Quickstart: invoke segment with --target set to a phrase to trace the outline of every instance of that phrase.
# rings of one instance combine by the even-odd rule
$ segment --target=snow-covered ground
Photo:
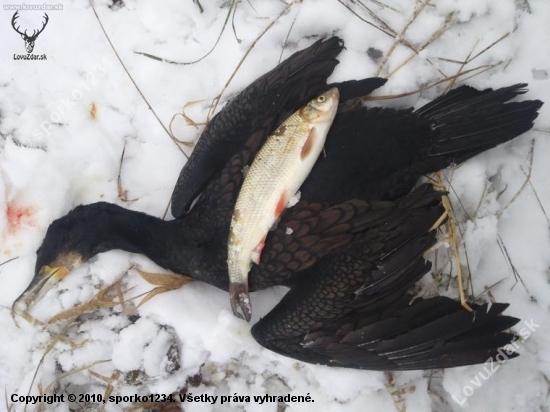
[[[0,46],[0,331],[0,409],[24,410],[24,404],[12,401],[12,396],[45,393],[121,395],[177,392],[187,386],[187,393],[227,396],[225,404],[187,403],[184,410],[309,411],[550,411],[550,229],[550,103],[544,106],[532,132],[444,173],[452,183],[451,196],[463,233],[462,254],[464,266],[467,254],[474,295],[512,304],[506,313],[530,323],[532,334],[521,345],[521,357],[504,363],[492,375],[482,365],[443,371],[386,373],[326,368],[297,362],[264,350],[250,336],[250,325],[232,316],[225,293],[198,282],[155,297],[133,313],[133,304],[95,310],[81,317],[43,326],[12,317],[9,307],[33,277],[35,253],[50,222],[78,205],[104,200],[162,217],[185,157],[154,117],[112,50],[88,1],[62,1],[63,10],[48,10],[49,24],[36,40],[34,54],[47,54],[47,61],[14,60],[13,55],[26,54],[23,41],[10,25],[14,10],[1,9]],[[185,114],[197,122],[204,122],[212,99],[220,92],[254,40],[287,7],[286,12],[256,44],[221,98],[225,101],[279,61],[323,36],[338,35],[347,43],[331,81],[391,74],[389,82],[376,94],[387,95],[413,91],[448,76],[482,66],[496,65],[478,76],[465,75],[466,83],[483,89],[528,81],[531,90],[524,98],[550,100],[550,2],[542,0],[414,0],[351,1],[309,0],[287,6],[283,1],[240,1],[213,53],[194,65],[173,65],[140,55],[136,51],[179,61],[193,61],[204,55],[216,42],[232,2],[200,0],[204,13],[193,0],[95,2],[99,18],[131,76],[165,125],[185,107]],[[43,322],[59,312],[89,301],[98,291],[120,279],[127,299],[153,288],[138,275],[137,268],[151,272],[163,271],[143,257],[115,251],[101,255],[67,277],[33,309],[32,314]],[[429,275],[421,282],[425,292],[457,296],[456,279],[440,256],[435,277]],[[266,394],[311,396],[315,403],[234,402],[233,395],[249,396]],[[252,294],[256,322],[286,291],[279,289]],[[369,103],[397,106],[421,105],[445,90],[446,83],[405,99]],[[178,139],[189,141],[199,137],[202,127],[190,126],[178,115],[171,126]],[[41,27],[42,11],[20,11],[20,27]],[[405,41],[394,47],[395,39],[363,21],[382,27],[382,20]],[[126,152],[119,175],[127,197],[118,197],[117,180],[123,148]],[[46,410],[69,410],[69,402],[46,406]],[[104,410],[119,411],[124,406],[107,403]],[[93,406],[81,402],[70,407],[87,410]],[[404,42],[422,51],[417,56]],[[510,262],[523,281],[516,281]],[[412,15],[423,8],[410,26]]]

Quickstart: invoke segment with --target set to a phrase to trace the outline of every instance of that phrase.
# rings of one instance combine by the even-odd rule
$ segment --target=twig
[[[337,0],[353,14],[362,21],[389,36],[395,39],[396,37],[396,31],[394,30],[385,22],[378,16],[368,8],[359,2],[367,11],[371,17],[381,24],[384,28],[378,26],[367,20],[362,17],[355,11],[341,0]],[[410,43],[406,39],[402,38],[398,41],[406,47],[413,51],[416,55],[420,55],[420,52]],[[444,76],[444,75],[429,59],[425,59],[430,65],[434,67]],[[395,11],[397,10],[391,9]],[[400,65],[401,67],[404,65]]]
[[[170,133],[171,133],[175,136],[172,129],[172,125],[176,117],[180,116],[184,118],[188,124],[189,124],[198,128],[199,124],[195,122],[191,119],[183,112],[179,113],[175,113],[172,117],[169,123],[169,127]],[[179,139],[176,139],[179,143],[191,148],[195,145],[194,144],[191,140],[191,142],[186,142]]]
[[[204,12],[204,8],[202,6],[200,2],[200,0],[193,0],[193,1],[198,7],[201,14]]]
[[[131,203],[136,201],[140,198],[128,199],[128,191],[124,189],[123,190],[121,174],[122,172],[122,167],[125,154],[125,151],[126,143],[123,148],[119,165],[119,169],[117,179],[117,193],[120,200],[127,203]]]
[[[7,389],[6,385],[4,389],[5,395],[5,401],[6,411],[11,412],[14,405],[13,403],[9,404],[8,403],[8,398]]]
[[[119,62],[142,98],[161,126],[171,139],[176,145],[182,154],[188,159],[190,158],[182,149],[166,127],[162,122],[157,114],[135,81],[122,60],[115,48],[102,23],[95,8],[92,0],[90,0],[90,4],[92,9],[99,24]]]
[[[475,210],[474,211],[474,215],[472,219],[476,219],[480,209],[487,194],[488,189],[488,185],[486,180],[484,183],[484,188],[481,196]]]
[[[517,26],[510,32],[508,32],[503,35],[495,41],[478,53],[469,59],[468,62],[469,63],[476,59],[476,58],[480,56],[497,44],[509,36],[509,35],[517,30]]]
[[[104,382],[108,382],[108,384],[106,388],[105,389],[104,395],[104,399],[108,400],[114,389],[113,382],[114,382],[119,379],[120,375],[120,371],[119,370],[115,370],[111,375],[111,376],[108,380],[104,380]],[[106,403],[102,405],[101,406],[99,412],[100,410],[100,412],[104,410],[106,405]],[[93,371],[90,371],[91,375],[99,375]]]
[[[399,14],[402,14],[399,10],[391,6],[380,1],[374,0],[369,0],[373,3],[378,5],[383,8],[386,8],[395,12]],[[360,4],[366,9],[370,11],[360,0],[355,0],[356,2]]]
[[[380,31],[384,33],[393,38],[395,38],[395,34],[390,32],[389,31],[382,28],[367,20],[366,20],[357,13],[341,0],[337,1],[341,4],[362,21]]]
[[[460,225],[457,224],[457,229],[459,233],[460,237],[454,240],[456,248],[461,240],[464,244],[463,249],[466,262],[466,266],[468,269],[468,275],[467,279],[468,283],[467,287],[465,289],[470,288],[470,293],[469,297],[473,297],[474,295],[471,266],[470,265],[467,244],[464,234]],[[454,188],[452,184],[452,178],[454,174],[454,169],[452,169],[450,180],[444,175],[445,180],[447,181],[447,185],[455,195],[460,205],[463,210],[465,215],[468,220],[475,220],[475,215],[472,219],[469,215],[460,197]],[[480,200],[480,205],[484,196],[483,194]],[[453,218],[454,216],[454,209],[453,211]]]
[[[442,26],[435,32],[432,35],[418,50],[415,49],[413,54],[412,54],[394,69],[385,77],[389,78],[399,70],[411,61],[414,57],[419,56],[421,52],[434,42],[440,38],[452,25],[452,21],[453,13],[450,13],[446,18]],[[447,76],[437,67],[434,64],[429,58],[424,59],[432,66],[444,77]]]
[[[295,4],[302,1],[300,0],[295,0],[287,5],[272,22],[270,22],[264,30],[260,34],[252,43],[247,50],[241,59],[233,72],[225,84],[218,96],[213,99],[211,107],[208,114],[207,118],[210,119],[212,114],[216,111],[219,102],[222,96],[243,63],[248,56],[251,51],[257,43],[277,21]]]
[[[196,138],[189,142],[186,142],[176,138],[174,133],[172,129],[172,125],[174,121],[177,116],[182,116],[188,125],[194,126],[194,127],[198,128],[199,126],[203,126],[207,124],[207,122],[196,122],[185,113],[185,109],[189,106],[193,105],[197,103],[203,102],[205,100],[198,100],[194,101],[190,101],[186,103],[183,107],[181,112],[173,115],[169,123],[169,128],[170,132],[174,138],[179,143],[188,147],[193,147],[195,142]]]
[[[500,217],[517,199],[523,191],[528,184],[531,178],[532,170],[533,166],[534,154],[535,140],[533,139],[531,143],[531,147],[529,151],[528,157],[529,165],[527,174],[524,172],[526,178],[521,186],[511,199],[501,210],[496,213],[497,217]]]
[[[390,48],[386,53],[383,60],[379,64],[376,74],[378,77],[380,73],[398,44],[400,44],[406,32],[410,26],[416,19],[421,13],[430,0],[424,0],[422,4],[414,11],[413,15],[407,24],[403,28],[399,34],[394,38],[394,41]]]
[[[489,292],[492,288],[496,286],[505,280],[507,278],[503,278],[499,280],[491,285],[487,287],[481,292],[476,296],[475,296],[474,300],[479,298],[479,297],[485,293]]]
[[[471,75],[472,76],[465,77],[459,80],[458,83],[463,83],[472,78],[481,74],[485,72],[501,65],[502,65],[503,61],[501,61],[489,66],[488,66],[482,70]]]
[[[513,289],[518,282],[520,282],[530,297],[531,295],[517,269],[513,263],[510,256],[508,251],[503,241],[502,236],[498,235],[497,243],[501,249],[506,260],[511,269],[516,282],[512,288],[510,289]]]
[[[472,56],[474,50],[478,43],[478,41],[476,41],[469,54],[465,61],[460,63],[462,65],[459,69],[459,74],[465,66],[470,63],[506,38],[517,29],[517,25],[511,32],[507,32],[495,41],[478,53]],[[452,82],[448,87],[447,91],[451,89],[455,83],[454,78]],[[502,62],[498,63],[501,64]],[[462,79],[467,80],[468,79]]]
[[[111,361],[110,359],[105,359],[107,360],[97,360],[81,367],[79,368],[74,369],[57,376],[44,390],[46,394],[50,388],[55,384],[59,382],[64,378],[79,372],[90,368],[98,364],[105,363]]]
[[[207,57],[214,51],[220,40],[226,27],[231,15],[231,13],[236,6],[238,0],[232,0],[221,30],[216,41],[210,50],[204,55],[200,58],[196,60],[188,62],[179,62],[164,58],[152,55],[148,53],[138,51],[134,51],[135,54],[142,55],[149,58],[166,63],[170,64],[179,65],[191,65],[197,63],[201,61]]]
[[[235,22],[235,16],[237,9],[237,4],[239,3],[235,3],[235,6],[233,10],[232,21],[232,27],[235,38],[237,41],[239,45],[242,41],[238,36],[236,31]]]
[[[497,66],[502,63],[498,63],[491,65],[484,65],[480,66],[467,70],[455,75],[438,80],[421,88],[417,89],[411,91],[393,95],[370,95],[361,97],[357,99],[353,104],[360,104],[367,101],[392,100],[393,99],[407,97],[419,93],[421,93],[443,83],[470,73],[483,68],[483,69],[487,68],[489,69]]]
[[[465,61],[459,67],[457,75],[461,73],[466,65],[470,62],[470,59],[473,52],[479,41],[480,40],[477,40],[474,45],[471,49]],[[456,77],[452,79],[452,80],[449,84],[446,89],[446,92],[450,91],[453,87],[456,81],[457,77]]]
[[[1,263],[0,262],[0,267],[11,262],[12,261],[13,261],[19,258],[19,256],[18,256],[11,258]]]
[[[283,53],[285,49],[291,32],[293,28],[297,18],[299,11],[294,17],[294,18],[290,27],[288,31],[284,42],[281,51],[279,58],[279,63],[281,62]]]
[[[447,195],[441,196],[443,205],[448,214],[447,227],[450,238],[451,249],[456,263],[457,276],[459,293],[462,306],[471,313],[473,310],[468,304],[465,295],[459,253],[457,237],[457,224],[454,217],[454,211]],[[441,172],[437,172],[435,175],[440,187],[445,187],[443,184]]]
[[[537,192],[531,180],[529,178],[529,184],[542,211],[544,215],[549,226],[550,226],[550,220],[547,213]],[[526,172],[521,167],[522,172],[527,176]]]
[[[452,176],[451,174],[451,179],[448,179],[444,174],[443,177],[447,183],[446,190],[447,186],[453,193],[456,197],[460,205],[463,210],[465,215],[468,220],[473,220],[469,215],[467,210],[453,186],[451,182],[452,180]],[[452,174],[454,174],[454,170],[452,170]]]
[[[382,25],[386,30],[394,34],[395,36],[395,31],[381,18],[373,11],[362,2],[360,0],[356,0],[356,1],[352,0],[352,2],[356,3],[362,6],[367,12],[377,23]],[[402,13],[395,9],[390,7],[386,7],[388,8],[398,13],[398,14],[402,14]]]
[[[50,342],[42,356],[34,372],[33,377],[30,384],[28,389],[27,396],[30,395],[31,391],[39,370],[44,361],[46,356],[54,347],[61,339],[61,335],[70,327],[76,323],[74,322],[67,322],[59,333],[54,335],[54,338]],[[24,410],[26,412],[26,404]]]
[[[162,219],[165,220],[168,213],[168,211],[170,207],[171,203],[171,199],[169,199],[169,201],[167,203]]]

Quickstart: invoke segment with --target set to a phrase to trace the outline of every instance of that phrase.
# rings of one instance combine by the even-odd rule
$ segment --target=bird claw
[[[245,283],[230,283],[230,301],[232,310],[234,315],[239,318],[244,319],[248,322],[251,318],[252,312],[251,304],[249,296],[248,285]]]

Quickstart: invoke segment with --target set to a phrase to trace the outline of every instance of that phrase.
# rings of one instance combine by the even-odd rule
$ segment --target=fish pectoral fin
[[[312,127],[306,140],[302,148],[300,155],[300,159],[303,160],[311,153],[312,149],[314,146],[317,139],[317,135],[316,128]]]

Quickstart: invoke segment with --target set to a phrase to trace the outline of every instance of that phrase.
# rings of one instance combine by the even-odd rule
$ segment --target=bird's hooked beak
[[[81,255],[77,253],[68,253],[60,256],[53,262],[49,265],[42,266],[27,288],[15,301],[12,307],[15,311],[19,311],[26,312],[33,304],[42,299],[51,288],[58,283],[74,269],[82,264],[83,260]]]
[[[44,295],[56,284],[60,281],[70,272],[68,268],[62,266],[56,267],[51,267],[46,265],[41,268],[38,274],[33,279],[30,284],[20,297],[15,300],[13,307],[16,310],[20,309],[24,311],[29,309],[33,304],[43,298]]]

